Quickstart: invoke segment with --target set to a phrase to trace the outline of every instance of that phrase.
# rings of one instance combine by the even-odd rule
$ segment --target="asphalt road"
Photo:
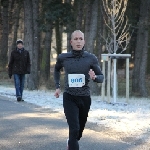
[[[20,103],[0,97],[0,150],[66,150],[66,140],[68,137],[68,127],[64,115],[57,112],[54,112],[48,109],[43,109],[35,105],[24,102],[20,102]],[[87,123],[87,126],[84,132],[83,137],[80,142],[80,150],[138,150],[142,150],[140,146],[139,148],[135,145],[129,144],[105,135],[102,133],[92,129],[90,129],[90,124]],[[143,150],[150,150],[148,148],[144,148]]]

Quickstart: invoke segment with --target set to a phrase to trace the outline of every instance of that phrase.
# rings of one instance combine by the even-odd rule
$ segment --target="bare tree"
[[[121,53],[126,50],[130,40],[131,36],[129,32],[130,25],[128,23],[128,19],[125,15],[128,0],[110,0],[112,1],[106,0],[102,0],[103,4],[104,11],[104,16],[107,16],[105,17],[104,18],[105,23],[107,26],[109,31],[108,34],[107,38],[104,38],[104,39],[106,43],[106,49],[108,52],[109,53],[117,53],[117,52],[120,48],[121,50],[120,54]]]
[[[125,15],[126,10],[127,6],[128,0],[102,0],[103,4],[104,21],[106,25],[108,28],[108,34],[107,38],[103,38],[106,44],[106,49],[108,52],[109,53],[116,54],[120,52],[121,53],[125,51],[126,51],[128,45],[131,38],[131,36],[129,32],[130,26],[128,23],[128,19]],[[117,91],[118,86],[117,83],[116,65],[117,61],[116,59],[113,59],[113,63],[111,79],[111,86],[113,90],[112,92],[114,100],[114,102],[116,101]]]

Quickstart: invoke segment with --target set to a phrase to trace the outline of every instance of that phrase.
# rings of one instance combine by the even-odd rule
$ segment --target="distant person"
[[[8,71],[9,77],[11,80],[13,74],[14,76],[14,80],[16,92],[17,101],[19,102],[21,101],[25,101],[22,98],[23,94],[25,78],[25,74],[30,74],[30,56],[28,51],[24,49],[23,43],[24,42],[20,39],[16,41],[16,45],[17,45],[16,49],[11,52],[11,55],[10,60],[8,66]]]
[[[95,55],[88,52],[84,50],[84,43],[85,45],[84,34],[79,30],[77,30],[72,33],[71,40],[71,51],[67,53],[63,53],[59,55],[55,66],[54,72],[54,76],[56,87],[55,95],[57,99],[60,95],[60,71],[62,67],[64,67],[65,75],[65,87],[63,95],[63,103],[64,111],[69,127],[69,139],[67,142],[67,149],[70,150],[79,150],[79,146],[78,142],[82,136],[82,133],[84,129],[87,120],[88,114],[90,107],[91,104],[90,89],[88,85],[90,78],[95,82],[100,83],[104,82],[103,81],[104,77],[101,71],[97,57]]]

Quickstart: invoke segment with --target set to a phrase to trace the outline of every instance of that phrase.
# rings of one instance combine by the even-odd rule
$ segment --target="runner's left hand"
[[[89,73],[87,74],[89,74],[91,79],[94,80],[95,80],[96,76],[94,71],[91,69],[90,69]]]

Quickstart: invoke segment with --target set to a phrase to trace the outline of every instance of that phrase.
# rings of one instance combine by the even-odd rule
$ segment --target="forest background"
[[[57,57],[60,53],[70,51],[70,39],[71,33],[75,30],[80,30],[85,33],[85,49],[90,52],[96,54],[101,65],[101,54],[108,53],[105,41],[109,34],[109,30],[105,22],[108,18],[104,11],[103,2],[107,1],[111,5],[112,0],[60,0],[0,0],[0,84],[11,84],[14,80],[9,80],[7,74],[7,67],[11,51],[16,48],[16,39],[23,39],[25,49],[30,52],[31,62],[31,74],[27,76],[26,87],[30,90],[36,90],[42,87],[55,90],[53,77],[54,65],[56,61]],[[131,54],[130,63],[130,96],[137,96],[146,97],[150,96],[150,45],[150,0],[128,0],[125,15],[128,19],[129,32],[131,36],[128,47],[123,53],[126,54]],[[125,95],[125,59],[118,59],[117,63],[118,85],[118,95],[123,96]],[[92,88],[91,89],[92,94],[100,95],[101,85],[93,83],[91,83]],[[62,71],[61,84],[63,90],[63,69]],[[123,0],[114,0],[120,3]],[[108,79],[105,76],[106,84]],[[123,9],[124,5],[120,7]]]

